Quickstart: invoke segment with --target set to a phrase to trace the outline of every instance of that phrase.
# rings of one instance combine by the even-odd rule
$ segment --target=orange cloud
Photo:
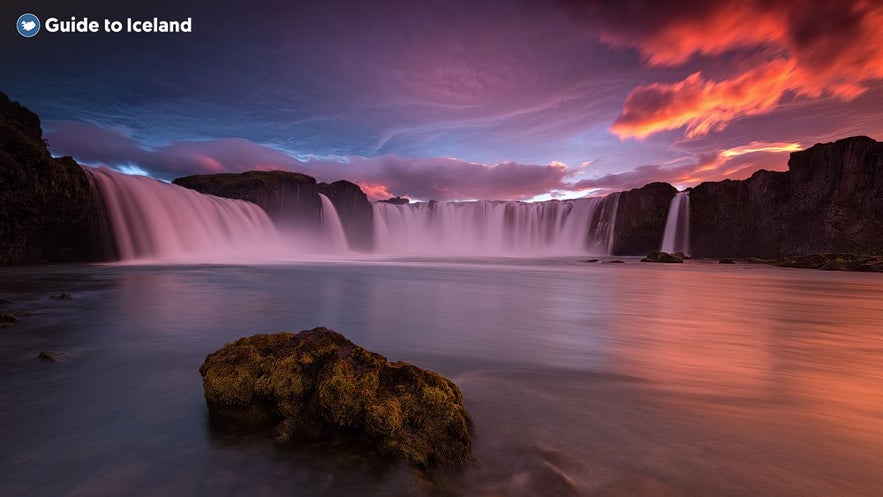
[[[357,184],[367,196],[370,201],[385,200],[394,197],[388,190],[387,186],[381,184],[359,183]]]
[[[607,33],[603,37],[611,44],[636,46],[644,56],[647,63],[654,66],[678,66],[690,63],[700,56],[716,56],[741,51],[731,75],[716,79],[694,72],[681,81],[670,83],[653,83],[637,87],[627,97],[623,110],[610,129],[621,138],[642,138],[658,132],[683,128],[688,138],[723,130],[733,119],[772,112],[787,94],[807,98],[828,96],[847,101],[860,96],[872,82],[883,78],[883,3],[875,0],[846,0],[842,2],[816,2],[808,0],[782,1],[773,0],[765,2],[730,1],[686,9],[657,24],[640,27],[636,32],[625,26]]]

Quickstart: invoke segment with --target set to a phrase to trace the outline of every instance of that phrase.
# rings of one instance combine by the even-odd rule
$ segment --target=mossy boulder
[[[384,357],[356,345],[337,332],[322,327],[295,333],[263,334],[242,338],[209,355],[200,368],[208,408],[212,414],[253,424],[274,423],[275,440],[282,442],[294,439],[312,439],[326,435],[341,434],[358,436],[382,452],[403,458],[416,467],[427,468],[460,464],[469,460],[471,447],[470,418],[462,403],[462,394],[454,383],[436,373],[402,362],[390,362]]]
[[[641,259],[641,262],[670,263],[683,263],[684,259],[684,254],[679,252],[671,254],[666,252],[655,251],[649,253],[645,258]]]

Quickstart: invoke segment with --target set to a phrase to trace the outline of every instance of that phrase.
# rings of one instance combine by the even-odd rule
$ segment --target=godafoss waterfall
[[[127,175],[104,168],[86,168],[109,223],[111,240],[119,260],[145,262],[263,262],[296,260],[301,257],[342,255],[352,252],[343,223],[334,203],[325,194],[317,193],[319,201],[314,223],[291,229],[275,225],[262,208],[251,202],[202,194],[189,189],[140,176]],[[373,217],[371,254],[382,255],[451,256],[543,256],[608,255],[612,252],[618,193],[606,197],[532,203],[479,201],[471,202],[430,202],[401,205],[374,203],[369,212]],[[305,210],[315,208],[305,202],[298,207]]]
[[[650,496],[683,497],[826,496],[879,497],[883,484],[883,305],[883,282],[877,273],[804,270],[718,259],[748,254],[763,257],[868,247],[873,205],[848,209],[850,199],[880,197],[855,191],[883,178],[864,169],[881,163],[865,139],[795,156],[792,172],[764,172],[742,182],[704,183],[683,194],[663,183],[593,198],[544,202],[370,202],[358,186],[347,182],[321,183],[305,175],[268,171],[180,178],[171,184],[51,158],[48,153],[0,153],[0,254],[8,264],[0,267],[0,493],[3,497],[162,496]],[[640,256],[659,249],[698,256],[678,264],[640,263]],[[339,331],[354,343],[317,330],[298,343],[284,333],[324,327]],[[463,442],[454,457],[435,441],[453,438]],[[835,172],[819,173],[831,156],[841,157]],[[843,254],[825,254],[822,261],[842,265]],[[813,199],[837,199],[836,208],[809,203]],[[856,259],[860,271],[870,271],[867,259]],[[222,415],[234,410],[252,423]]]

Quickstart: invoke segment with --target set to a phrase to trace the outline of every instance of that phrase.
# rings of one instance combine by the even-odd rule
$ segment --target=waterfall
[[[325,195],[320,193],[319,195],[321,202],[321,225],[320,244],[327,250],[335,253],[344,252],[347,248],[347,240],[341,220],[331,200]]]
[[[429,255],[569,255],[591,253],[601,255],[608,255],[612,249],[614,223],[619,195],[613,194],[606,197],[532,203],[484,201],[464,202],[435,202],[398,205],[383,203],[374,203],[375,237],[376,252],[392,254]]]
[[[690,204],[688,192],[679,192],[672,199],[669,210],[662,244],[661,251],[671,253],[681,252],[685,254],[689,255],[689,244]]]
[[[118,257],[123,260],[176,262],[187,261],[202,262],[253,259],[257,253],[280,247],[278,235],[271,221],[261,208],[249,202],[222,198],[201,194],[189,189],[165,183],[143,176],[126,175],[103,168],[84,167],[103,202]]]

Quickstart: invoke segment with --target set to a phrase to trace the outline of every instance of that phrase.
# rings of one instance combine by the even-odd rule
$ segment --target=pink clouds
[[[576,181],[574,175],[585,177],[595,167],[592,163],[572,168],[558,161],[543,165],[504,162],[497,164],[483,164],[445,157],[408,158],[395,155],[371,157],[349,157],[338,160],[299,160],[280,150],[243,139],[233,138],[204,141],[179,142],[151,148],[122,133],[82,123],[51,122],[46,132],[55,153],[68,154],[83,162],[108,165],[119,169],[138,168],[157,178],[168,179],[186,175],[266,169],[280,169],[305,173],[327,182],[345,179],[360,185],[372,201],[400,195],[422,200],[528,200],[541,195],[569,192],[602,193],[639,187],[651,182],[663,181],[682,187],[725,178],[744,178],[760,168],[784,170],[787,160],[784,154],[801,148],[799,143],[752,142],[722,150],[689,154],[674,162],[664,165],[644,165],[629,170]]]
[[[313,159],[303,162],[280,150],[243,139],[231,138],[203,141],[179,142],[151,148],[122,133],[83,123],[53,122],[47,126],[46,134],[49,138],[53,152],[70,155],[85,163],[106,165],[114,167],[137,166],[156,178],[171,179],[179,176],[223,172],[239,172],[258,169],[280,169],[301,172],[314,176],[320,181],[348,180],[360,185],[373,200],[399,195],[420,199],[451,200],[487,199],[524,200],[554,190],[566,189],[567,166],[563,164],[536,165],[511,162],[490,165],[443,157],[409,158],[392,155],[373,157],[348,157],[341,161]]]
[[[630,93],[611,130],[621,138],[641,138],[663,131],[684,128],[686,136],[695,137],[722,130],[735,118],[770,113],[791,96],[802,98],[832,97],[844,101],[852,100],[866,91],[870,84],[883,78],[883,4],[873,0],[851,0],[839,2],[805,0],[741,1],[731,0],[719,2],[655,2],[625,1],[595,7],[595,13],[602,16],[602,38],[613,46],[636,46],[649,66],[686,67],[699,60],[713,67],[717,75],[712,77],[694,69],[684,79],[671,83],[652,83],[639,86]],[[625,11],[651,19],[627,24],[616,21]],[[728,70],[721,69],[720,61],[729,61]],[[717,65],[710,62],[709,57],[717,57]]]

